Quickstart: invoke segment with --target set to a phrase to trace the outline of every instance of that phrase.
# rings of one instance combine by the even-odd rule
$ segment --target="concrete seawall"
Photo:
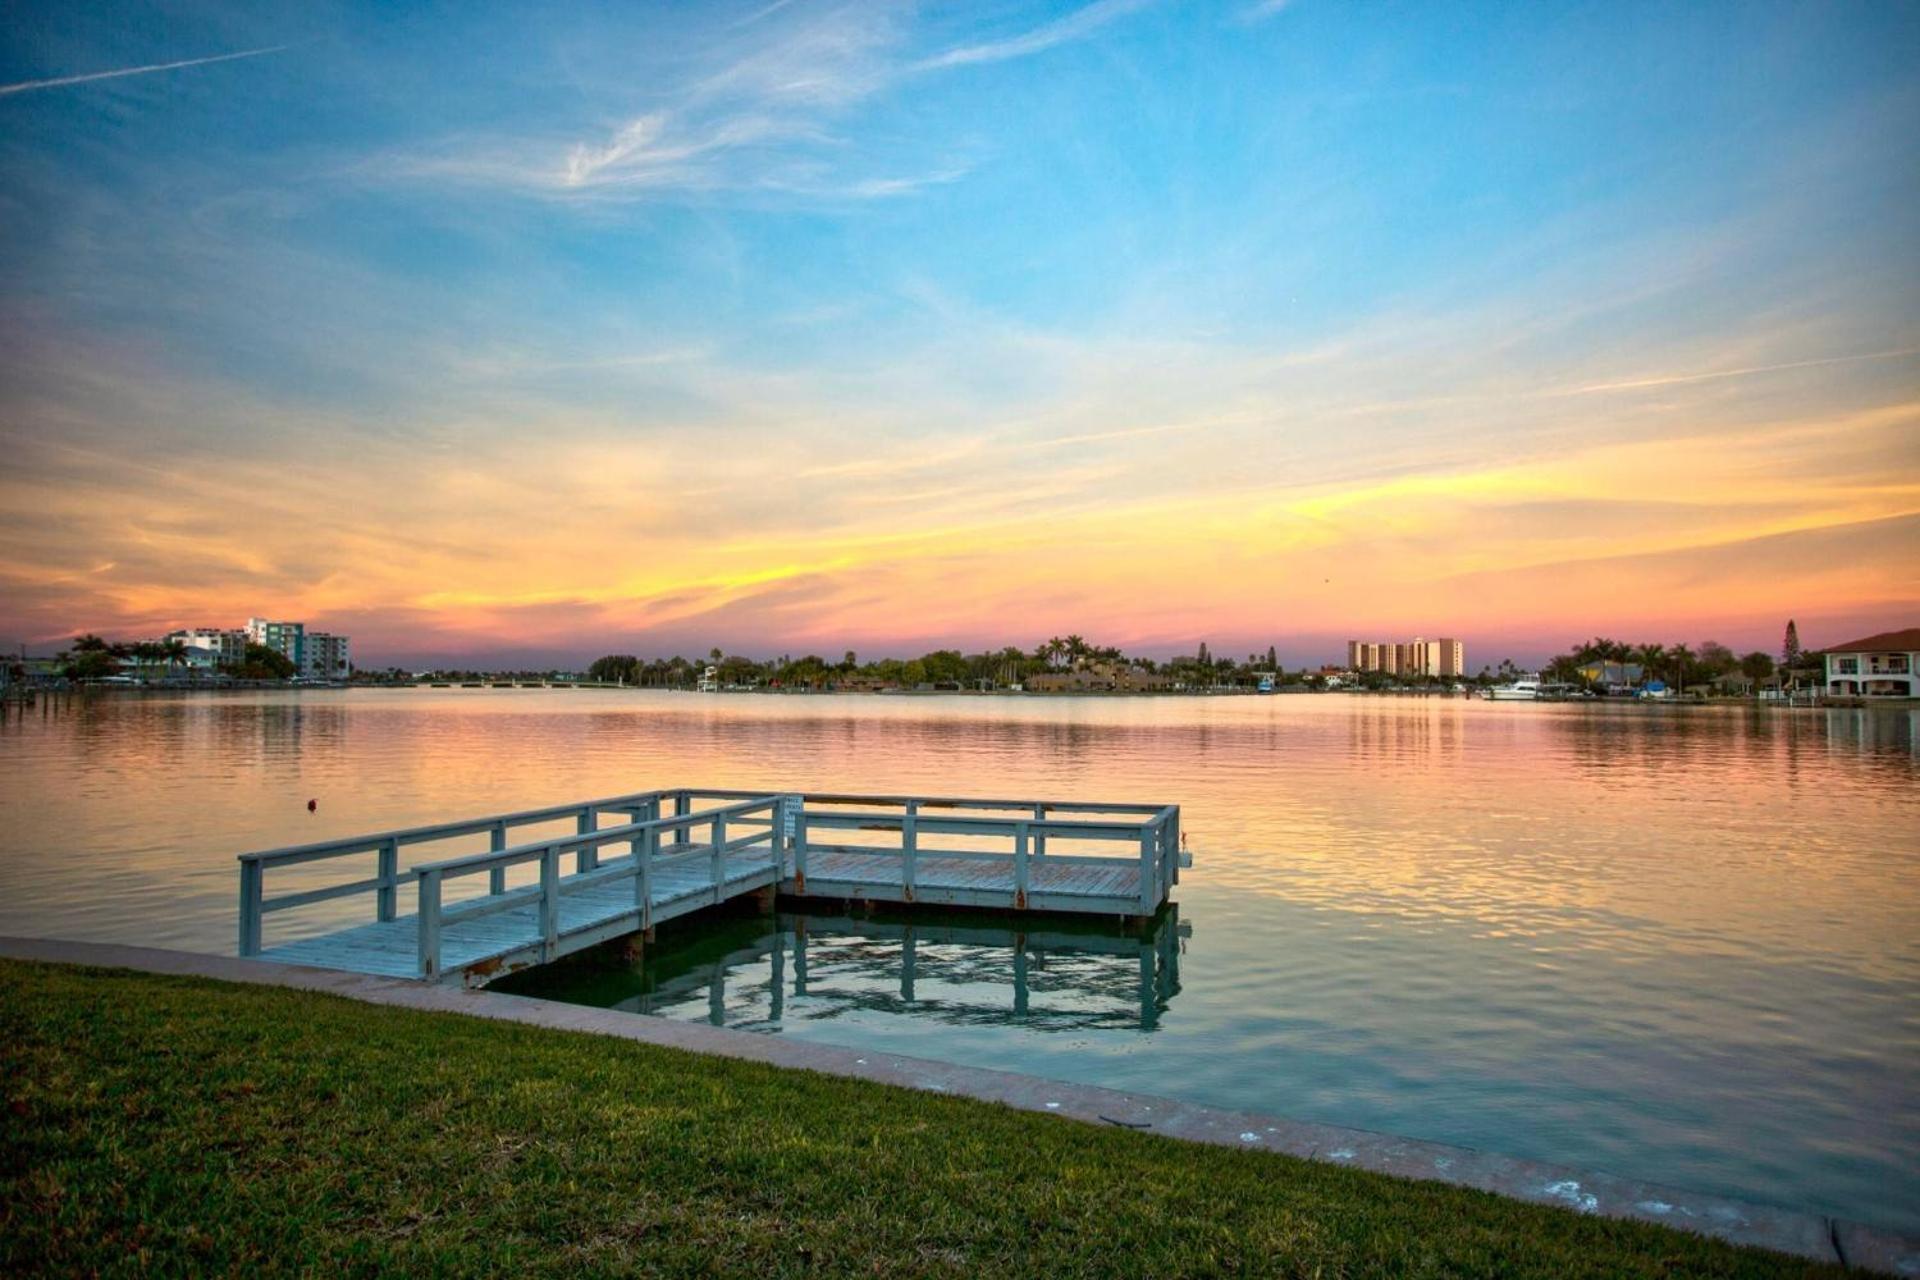
[[[587,1033],[982,1100],[1094,1124],[1111,1124],[1186,1140],[1266,1150],[1403,1177],[1438,1181],[1587,1213],[1659,1223],[1734,1242],[1889,1275],[1920,1276],[1920,1241],[1853,1222],[1428,1142],[936,1061],[832,1046],[512,995],[235,958],[121,945],[0,937],[0,956],[19,960],[125,969],[320,992],[379,1005],[472,1016]]]

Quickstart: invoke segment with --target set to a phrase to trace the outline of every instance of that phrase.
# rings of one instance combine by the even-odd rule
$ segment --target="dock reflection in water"
[[[1171,905],[1141,929],[1052,916],[1016,921],[988,913],[838,914],[781,911],[771,916],[717,918],[708,914],[664,926],[639,962],[626,966],[590,962],[519,974],[495,987],[568,1002],[678,1018],[704,1018],[714,1025],[773,1032],[801,1023],[897,1018],[955,1026],[1016,1026],[1027,1032],[1153,1031],[1180,989],[1179,957],[1190,930]]]

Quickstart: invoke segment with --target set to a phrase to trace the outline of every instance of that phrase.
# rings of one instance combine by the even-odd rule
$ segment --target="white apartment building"
[[[333,680],[345,680],[351,672],[350,637],[323,632],[307,632],[305,636],[304,654],[301,666],[301,675],[311,678]]]

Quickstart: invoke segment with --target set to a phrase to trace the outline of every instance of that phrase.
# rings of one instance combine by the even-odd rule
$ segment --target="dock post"
[[[1140,915],[1145,916],[1151,915],[1157,905],[1156,898],[1158,885],[1155,852],[1159,839],[1159,827],[1150,827],[1142,831],[1140,840],[1139,891]]]
[[[1167,887],[1181,884],[1181,806],[1176,803],[1173,807],[1173,818],[1167,819]]]
[[[577,850],[576,859],[576,872],[584,873],[598,867],[598,846],[584,845]],[[585,835],[593,833],[597,827],[597,814],[590,806],[581,810],[576,819],[576,834]]]
[[[490,831],[489,852],[501,852],[507,847],[507,834],[504,822],[495,822]],[[489,893],[498,896],[506,891],[506,867],[493,867],[489,873]]]
[[[1026,909],[1029,883],[1029,846],[1030,840],[1028,823],[1023,820],[1016,823],[1014,859],[1015,897],[1014,905],[1016,909]]]
[[[1033,856],[1038,857],[1044,856],[1046,851],[1046,834],[1044,830],[1033,833]],[[1039,821],[1044,821],[1046,816],[1046,805],[1037,803],[1034,807],[1034,820]]]
[[[903,857],[902,880],[904,897],[909,902],[913,901],[915,896],[917,865],[917,817],[918,801],[909,799],[906,803],[905,811],[902,820],[902,849]]]
[[[639,915],[639,923],[642,930],[652,930],[651,900],[653,861],[659,842],[659,829],[650,825],[635,843],[637,851],[635,856],[638,866],[636,881],[636,905]]]
[[[686,817],[691,811],[691,797],[687,792],[681,791],[674,794],[674,814],[676,818]],[[689,827],[682,826],[675,829],[675,844],[680,845],[688,844],[690,840]]]
[[[421,978],[430,981],[438,980],[441,964],[441,870],[430,868],[421,872],[419,884],[418,938],[418,965]]]
[[[387,840],[381,843],[378,850],[377,875],[381,883],[377,891],[377,919],[385,923],[396,919],[396,884],[398,853],[397,841]]]
[[[246,860],[241,862],[238,954],[244,957],[257,955],[261,949],[262,922],[263,868],[258,861]]]
[[[807,818],[802,797],[794,797],[794,822],[792,842],[797,893],[803,896],[807,893],[806,881],[808,864],[807,854],[808,842]]]
[[[723,898],[726,862],[725,852],[726,830],[726,820],[723,815],[712,820],[712,834],[711,873],[713,880],[713,902],[717,905]]]
[[[787,797],[779,796],[774,799],[769,816],[769,857],[774,876],[774,886],[776,893],[780,881],[785,878],[784,833],[784,820],[787,809]]]
[[[1156,899],[1160,893],[1160,870],[1154,862],[1154,850],[1160,846],[1160,827],[1146,827],[1140,834],[1140,915],[1151,915],[1158,904]]]
[[[541,853],[541,892],[539,914],[543,963],[556,958],[559,908],[560,850],[558,844],[549,844]]]

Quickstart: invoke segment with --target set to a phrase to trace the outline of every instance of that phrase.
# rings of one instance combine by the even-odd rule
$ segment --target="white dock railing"
[[[873,888],[915,902],[923,862],[989,861],[1011,866],[1011,892],[992,901],[1026,910],[1037,867],[1127,869],[1118,905],[1110,888],[1101,891],[1106,910],[1151,915],[1166,901],[1181,866],[1179,806],[1165,805],[832,793],[780,794],[732,789],[677,788],[648,791],[240,855],[239,954],[261,955],[264,916],[341,898],[370,896],[374,922],[396,922],[401,890],[417,892],[418,973],[432,980],[441,974],[441,936],[447,927],[534,904],[538,933],[526,943],[551,960],[562,933],[562,897],[609,882],[632,880],[635,927],[650,928],[656,875],[704,860],[707,874],[696,899],[729,897],[729,861],[742,854],[771,871],[770,882],[806,895],[810,855],[878,855]],[[372,854],[373,875],[267,896],[267,871]],[[485,834],[489,848],[401,868],[402,849]],[[448,884],[485,873],[485,894],[447,903]],[[514,832],[572,818],[575,831],[510,842]],[[534,864],[538,881],[509,888],[509,873]],[[1088,852],[1089,848],[1118,843],[1128,848],[1121,857]],[[601,863],[605,847],[624,843],[625,854]],[[573,874],[562,877],[561,861],[574,856]],[[623,820],[602,828],[605,814]]]
[[[240,955],[260,954],[264,915],[364,893],[374,895],[376,921],[394,921],[399,888],[417,884],[420,972],[425,978],[438,975],[440,932],[447,923],[484,917],[538,901],[544,947],[549,953],[558,930],[561,858],[570,853],[576,857],[576,874],[566,881],[569,891],[607,880],[633,878],[641,927],[648,927],[653,876],[660,869],[707,859],[715,901],[720,901],[731,855],[764,845],[776,879],[783,872],[780,812],[785,796],[763,797],[696,812],[686,803],[689,793],[651,792],[240,855]],[[273,897],[265,896],[266,870],[372,852],[379,858],[375,876]],[[398,866],[399,848],[485,832],[493,845],[488,851],[429,862],[403,871]],[[505,833],[516,827],[568,818],[576,817],[576,833],[508,847]],[[485,872],[489,877],[488,896],[450,907],[442,903],[445,882]],[[512,867],[538,862],[541,876],[537,885],[508,890],[505,876]],[[597,819],[603,811],[642,815],[639,820],[599,829]],[[599,852],[606,845],[625,842],[629,854],[602,867]],[[680,812],[670,817],[657,816],[664,800],[674,800]],[[696,843],[692,832],[705,825],[711,838]],[[729,825],[754,828],[748,835],[730,836]]]

